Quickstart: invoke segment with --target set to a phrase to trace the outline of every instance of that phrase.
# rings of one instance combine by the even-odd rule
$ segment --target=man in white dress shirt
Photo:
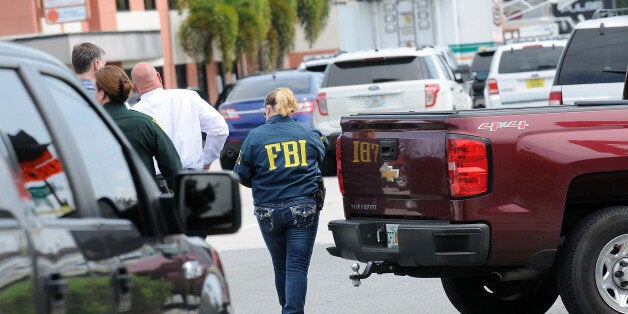
[[[161,77],[154,67],[148,63],[142,62],[134,66],[131,73],[133,82],[137,91],[141,98],[131,109],[144,113],[153,117],[171,139],[180,157],[183,169],[191,169],[195,170],[208,169],[213,161],[218,159],[229,132],[227,124],[220,113],[194,91],[182,89],[164,89]],[[201,131],[206,133],[205,145],[203,148]]]

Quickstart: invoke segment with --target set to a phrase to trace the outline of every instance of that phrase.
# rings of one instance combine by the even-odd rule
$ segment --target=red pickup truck
[[[628,101],[609,101],[602,103],[578,103],[574,106],[425,113],[358,114],[343,118],[337,145],[338,178],[343,199],[345,219],[331,221],[329,225],[336,246],[327,248],[331,255],[368,264],[362,273],[358,264],[354,264],[354,284],[374,273],[389,273],[419,277],[440,277],[447,296],[461,313],[543,313],[551,307],[559,295],[567,309],[573,313],[628,313],[628,109]]]

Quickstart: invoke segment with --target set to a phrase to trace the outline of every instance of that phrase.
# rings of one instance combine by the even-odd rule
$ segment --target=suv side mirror
[[[181,171],[177,176],[175,190],[175,205],[184,233],[190,236],[197,236],[204,237],[209,235],[237,233],[241,225],[241,207],[239,187],[239,181],[236,175],[230,172]]]

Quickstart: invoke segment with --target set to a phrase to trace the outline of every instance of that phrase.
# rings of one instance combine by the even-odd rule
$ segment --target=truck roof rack
[[[594,12],[591,19],[595,19],[609,17],[621,15],[625,15],[623,14],[618,14],[621,13],[628,12],[628,8],[619,8],[615,9],[599,9]]]

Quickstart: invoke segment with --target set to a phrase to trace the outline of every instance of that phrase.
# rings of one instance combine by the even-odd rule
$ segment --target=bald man
[[[153,66],[145,62],[141,62],[134,66],[131,73],[133,83],[140,97],[140,101],[130,108],[153,117],[171,139],[180,157],[183,169],[192,170],[209,169],[212,162],[218,159],[229,132],[227,124],[220,113],[194,91],[182,89],[163,89],[163,83],[160,75]],[[201,132],[206,133],[206,138],[204,146],[203,145]]]

